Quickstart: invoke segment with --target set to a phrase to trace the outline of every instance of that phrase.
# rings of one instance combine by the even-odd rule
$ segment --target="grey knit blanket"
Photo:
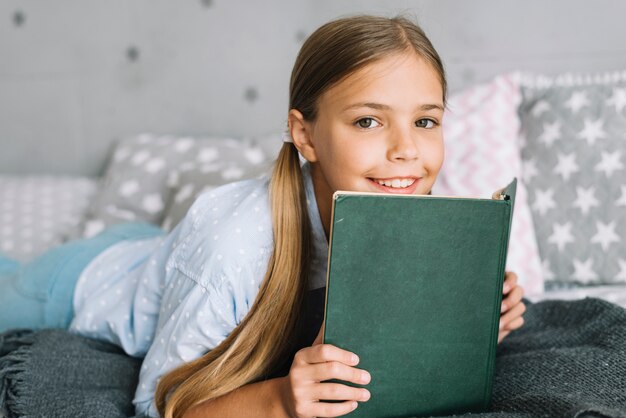
[[[577,301],[546,301],[534,304],[528,303],[524,327],[508,336],[498,347],[495,380],[491,412],[464,415],[465,417],[514,418],[545,417],[626,417],[626,310],[609,302],[590,298]],[[120,349],[109,344],[73,335],[61,330],[38,331],[14,331],[0,335],[0,404],[6,416],[55,417],[123,417],[133,415],[132,402],[140,361],[124,355]]]
[[[47,330],[35,332],[23,330],[16,330],[0,335],[0,410],[8,417],[126,417],[134,415],[133,399],[141,360],[127,356],[121,349],[111,344],[75,335],[63,330]]]

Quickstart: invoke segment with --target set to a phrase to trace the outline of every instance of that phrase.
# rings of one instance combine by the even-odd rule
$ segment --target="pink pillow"
[[[517,111],[521,100],[521,92],[519,86],[520,75],[516,73],[499,76],[487,84],[475,86],[450,97],[443,122],[445,149],[445,160],[438,179],[433,189],[433,194],[443,195],[472,196],[489,198],[492,192],[508,184],[516,176],[518,180],[517,191],[506,270],[515,272],[527,295],[540,294],[545,290],[532,216],[528,205],[526,188],[522,181],[520,148],[518,143],[520,123]]]

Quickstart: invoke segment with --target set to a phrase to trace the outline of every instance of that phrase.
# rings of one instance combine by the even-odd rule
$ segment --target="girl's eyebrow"
[[[443,105],[437,104],[424,104],[419,107],[420,110],[433,110],[433,109],[442,111],[443,113],[444,109]]]
[[[378,110],[390,110],[391,108],[390,106],[383,104],[369,102],[365,102],[363,103],[357,103],[350,105],[343,109],[345,111],[350,109],[357,108],[365,107],[372,108]]]
[[[368,102],[361,103],[357,103],[350,105],[343,109],[344,112],[351,109],[356,108],[366,107],[378,110],[391,110],[390,106],[384,104]],[[417,107],[419,110],[426,111],[435,109],[443,112],[444,110],[443,105],[437,104],[423,104]]]

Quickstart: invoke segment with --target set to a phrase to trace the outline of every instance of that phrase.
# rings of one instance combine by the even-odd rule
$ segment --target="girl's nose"
[[[393,132],[391,132],[388,149],[388,159],[392,161],[397,160],[411,160],[419,158],[419,151],[417,137],[415,137],[415,133],[405,130],[398,129]]]

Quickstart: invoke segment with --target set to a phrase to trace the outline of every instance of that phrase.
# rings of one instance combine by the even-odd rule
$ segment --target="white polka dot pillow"
[[[183,218],[194,201],[201,193],[227,183],[262,176],[270,173],[279,148],[282,144],[280,137],[274,136],[263,139],[238,141],[230,140],[224,140],[217,144],[207,141],[197,141],[196,146],[197,155],[195,160],[186,162],[170,173],[168,180],[168,185],[171,189],[170,196],[162,226],[166,230],[170,230]]]
[[[24,262],[29,260],[49,249],[60,244],[70,238],[79,235],[77,231],[85,216],[88,205],[97,191],[98,180],[85,177],[53,176],[17,176],[1,175],[0,180],[0,252],[11,258]]]
[[[89,211],[89,215],[84,227],[84,236],[92,236],[108,226],[116,223],[128,221],[143,221],[159,225],[163,222],[170,194],[175,190],[169,186],[166,179],[175,177],[174,172],[197,169],[204,173],[219,172],[221,184],[238,178],[248,171],[248,167],[260,164],[270,157],[266,150],[274,146],[266,144],[260,145],[260,140],[239,140],[228,138],[200,138],[161,136],[146,133],[125,139],[117,145],[102,181],[100,190]],[[281,140],[274,138],[278,146]]]
[[[552,78],[537,76],[526,76],[523,81],[523,101],[520,109],[524,141],[522,149],[523,177],[528,187],[547,289],[566,288],[589,285],[626,283],[626,72],[582,76],[568,75]]]
[[[165,180],[171,167],[178,164],[186,158],[186,154],[193,144],[191,139],[176,140],[172,137],[147,134],[122,139],[117,145],[101,181],[99,193],[90,208],[84,229],[84,236],[93,236],[109,225],[126,221],[144,221],[157,224],[161,222],[162,216],[166,201],[166,194]]]
[[[519,74],[508,74],[497,77],[490,82],[472,87],[451,96],[449,100],[443,122],[444,137],[446,156],[438,179],[433,189],[433,194],[446,195],[490,197],[493,191],[508,184],[514,177],[518,177],[516,201],[512,224],[511,238],[507,260],[507,269],[517,273],[520,282],[528,295],[543,293],[544,288],[539,256],[531,212],[528,206],[525,185],[520,181],[521,173],[521,161],[518,139],[520,123],[517,112],[521,97],[519,86]]]

